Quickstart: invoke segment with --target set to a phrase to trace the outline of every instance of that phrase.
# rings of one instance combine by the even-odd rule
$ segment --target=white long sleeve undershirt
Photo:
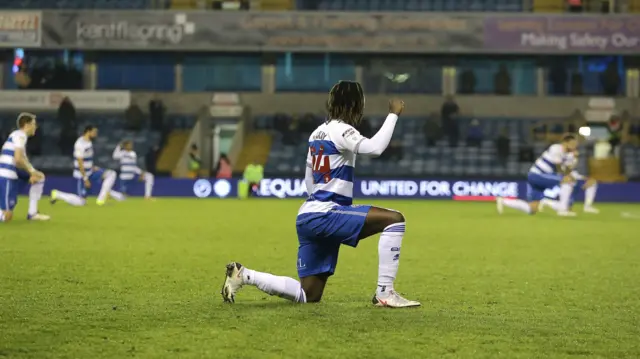
[[[308,166],[306,167],[305,176],[305,183],[308,195],[312,194],[312,193],[314,186],[314,181],[312,169],[312,168]]]
[[[121,146],[122,145],[117,145],[117,146],[114,151],[112,156],[114,160],[119,160],[122,158],[122,154],[123,152]]]
[[[389,114],[386,118],[383,124],[376,134],[371,139],[363,138],[356,148],[355,153],[366,156],[375,157],[380,156],[385,151],[389,144],[393,134],[398,118],[397,114]]]

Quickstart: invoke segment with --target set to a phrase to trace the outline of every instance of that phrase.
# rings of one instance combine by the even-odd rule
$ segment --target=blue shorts
[[[372,206],[353,206],[337,206],[325,213],[309,213],[298,215],[296,225],[299,242],[298,258],[297,263],[298,274],[300,278],[315,275],[333,275],[337,264],[338,255],[341,244],[356,247],[359,241],[358,237],[364,225],[367,214]]]
[[[17,184],[18,189],[17,190],[18,192],[22,192],[22,190],[28,186],[30,186],[30,180],[31,176],[26,170],[18,169],[17,172],[18,177]]]
[[[99,191],[100,186],[104,172],[103,168],[98,170],[94,171],[89,175],[88,179],[91,184],[91,188],[85,188],[84,180],[80,178],[77,179],[77,195],[86,198],[90,194],[94,193],[94,189],[95,190]]]
[[[586,182],[586,180],[577,180],[574,186],[574,191],[573,189],[572,195],[570,199],[569,205],[572,206],[574,202],[576,202],[579,191],[575,189],[582,189]]]
[[[0,210],[5,211],[12,211],[15,207],[17,203],[18,189],[18,180],[16,179],[0,178]]]
[[[529,173],[527,179],[527,202],[534,202],[539,201],[545,198],[544,191],[548,189],[552,189],[557,186],[559,186],[562,180],[563,176],[558,174],[543,174]]]
[[[131,179],[125,180],[121,179],[119,180],[120,184],[119,188],[121,193],[126,194],[131,194],[129,193],[140,181],[141,175],[137,174]]]

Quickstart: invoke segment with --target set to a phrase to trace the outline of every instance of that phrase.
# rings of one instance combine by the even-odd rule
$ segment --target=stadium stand
[[[626,176],[631,179],[640,179],[640,147],[636,146],[624,146],[622,154],[623,155],[624,171]]]
[[[424,118],[408,118],[398,122],[396,133],[400,150],[399,155],[374,161],[364,158],[358,161],[358,174],[362,176],[409,176],[432,175],[441,176],[454,175],[458,176],[513,177],[525,175],[531,166],[531,161],[518,161],[518,153],[521,148],[530,146],[536,155],[544,150],[555,134],[561,134],[565,129],[561,122],[530,119],[483,118],[479,120],[484,138],[479,147],[469,146],[464,138],[472,118],[459,118],[461,138],[455,147],[451,147],[446,139],[438,139],[433,146],[428,146],[424,128],[426,122]],[[283,134],[275,129],[274,116],[264,116],[256,118],[256,128],[271,131],[274,140],[265,169],[268,173],[283,173],[298,174],[303,171],[308,137],[307,133],[297,133],[295,139],[284,140]],[[504,166],[497,159],[495,140],[504,129],[510,141],[510,156]],[[588,173],[588,158],[592,151],[583,144],[581,148],[581,158],[579,172]],[[372,128],[378,129],[383,120],[382,116],[370,119]],[[542,137],[536,136],[537,126],[548,125]],[[315,121],[319,123],[322,119],[316,117]],[[550,127],[549,123],[556,124]]]
[[[631,121],[628,131],[628,137],[626,143],[622,146],[621,153],[621,157],[624,174],[630,179],[640,179],[640,120],[636,119]]]
[[[338,53],[305,53],[285,52],[270,55],[269,66],[273,66],[273,91],[278,92],[323,92],[339,79],[356,79],[356,69],[367,93],[387,93],[440,95],[445,91],[444,68],[452,66],[458,93],[491,95],[499,93],[495,77],[502,67],[508,72],[509,95],[538,95],[540,59],[528,56],[496,57],[463,55],[453,60],[437,56],[376,54],[367,58]],[[567,124],[557,119],[478,118],[484,137],[479,147],[468,146],[464,138],[472,118],[460,118],[460,139],[454,148],[446,139],[440,139],[430,146],[426,143],[425,118],[415,117],[399,123],[395,146],[401,154],[379,161],[362,160],[357,171],[363,175],[410,175],[435,174],[444,175],[520,176],[528,170],[531,161],[518,161],[518,151],[527,146],[536,156],[551,141],[567,130]],[[263,77],[266,63],[263,56],[252,53],[194,53],[182,54],[155,52],[101,52],[91,56],[96,68],[95,87],[99,90],[120,90],[158,92],[203,92],[222,91],[256,93],[264,91]],[[258,9],[279,10],[377,11],[496,12],[565,12],[567,2],[562,0],[263,0],[255,3]],[[275,130],[274,116],[257,116],[256,121],[258,133],[249,133],[235,169],[240,171],[245,164],[258,158],[266,163],[266,172],[300,174],[302,170],[307,130],[293,138],[284,138],[282,129]],[[609,68],[615,62],[574,57],[554,59],[555,67],[565,70],[559,76],[555,68],[550,67],[545,83],[548,93],[554,95],[603,95],[602,66]],[[186,9],[211,8],[216,0],[4,0],[0,7],[22,9],[134,9],[157,8]],[[150,147],[160,142],[160,133],[147,130],[138,133],[126,132],[120,115],[90,115],[82,123],[95,123],[101,128],[101,136],[97,141],[98,163],[111,165],[110,153],[117,142],[126,137],[134,139],[138,153],[143,153]],[[192,117],[172,117],[172,132],[165,134],[164,148],[159,158],[158,168],[164,172],[171,172],[189,139],[189,130],[195,121]],[[55,115],[43,114],[43,126],[46,133],[44,156],[34,159],[35,163],[46,169],[58,172],[68,170],[71,165],[67,154],[60,153],[56,142],[61,130],[49,121]],[[640,177],[640,124],[630,125],[628,139],[620,151],[623,173],[631,178]],[[504,165],[496,160],[495,138],[504,130],[510,141],[511,155]],[[626,69],[636,65],[626,63],[615,71],[620,82],[609,96],[622,95],[626,86]],[[627,0],[614,3],[630,12],[640,12],[640,0]],[[474,78],[472,91],[465,91],[464,74],[472,74]],[[600,0],[584,0],[586,10],[600,8]],[[371,126],[377,129],[382,118],[371,118]],[[581,154],[587,159],[593,152],[585,147]],[[181,67],[180,76],[167,76],[175,73],[178,62]],[[9,116],[4,128],[12,127],[13,116]],[[582,170],[587,173],[588,161],[581,161]],[[557,87],[555,78],[564,78]]]
[[[0,8],[13,9],[124,9],[130,10],[137,9],[145,9],[150,8],[153,2],[152,0],[93,0],[89,1],[85,0],[5,0],[0,3]]]
[[[423,11],[446,12],[524,12],[557,13],[565,12],[568,8],[566,0],[298,0],[297,8],[303,10],[338,11]],[[613,6],[619,12],[640,12],[640,2],[637,0],[617,1]],[[584,0],[583,5],[583,11],[593,13],[601,12],[609,6],[607,2],[599,0]]]
[[[79,129],[90,124],[99,127],[99,135],[95,142],[95,150],[99,157],[96,158],[96,164],[109,168],[118,168],[117,164],[111,157],[114,149],[122,140],[129,139],[134,142],[134,147],[139,156],[140,166],[144,167],[143,158],[150,148],[161,144],[161,132],[145,129],[137,132],[125,129],[123,116],[112,114],[79,114]],[[35,167],[43,169],[50,173],[68,174],[73,167],[72,153],[61,153],[59,142],[61,128],[56,122],[56,113],[38,113],[39,124],[43,132],[42,156],[32,156],[31,160]],[[187,116],[170,116],[167,120],[169,128],[176,132],[193,127],[195,118]],[[0,114],[0,130],[9,131],[15,126],[15,114]]]
[[[306,10],[354,11],[441,11],[452,12],[489,11],[512,12],[524,11],[525,2],[521,0],[431,0],[318,0],[307,0],[298,2],[298,8]]]

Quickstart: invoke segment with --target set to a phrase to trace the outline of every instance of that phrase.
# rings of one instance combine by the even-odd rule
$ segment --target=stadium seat
[[[151,4],[149,0],[99,0],[95,1],[75,0],[5,0],[0,3],[0,8],[11,9],[143,9],[150,8]]]
[[[343,0],[330,0],[329,9],[335,11],[339,11],[344,9],[344,5],[342,1]]]
[[[333,11],[339,10],[356,11],[411,11],[466,12],[480,12],[491,11],[514,12],[529,11],[523,7],[523,0],[345,0],[341,1],[325,0],[305,0],[298,3],[298,10],[310,10]]]
[[[479,148],[467,147],[463,139],[456,148],[451,148],[446,139],[438,141],[435,146],[427,147],[424,133],[422,131],[423,118],[408,118],[397,125],[395,138],[401,142],[403,151],[402,160],[377,159],[373,160],[366,158],[358,161],[358,175],[390,176],[391,172],[395,176],[409,175],[414,176],[440,175],[473,176],[499,176],[520,177],[526,175],[532,163],[517,163],[517,153],[522,144],[531,140],[531,127],[537,119],[503,119],[478,118],[485,137]],[[278,164],[285,162],[289,163],[288,169],[300,172],[300,156],[295,155],[306,150],[306,136],[301,133],[299,146],[286,146],[281,143],[283,136],[274,131],[274,143],[266,167],[267,172],[285,168]],[[494,140],[503,128],[507,128],[510,139],[511,157],[505,167],[497,163]],[[256,128],[273,131],[273,116],[257,116],[255,120]],[[586,148],[581,159],[579,171],[586,174],[588,154]],[[470,118],[459,118],[462,139],[471,120]],[[379,128],[383,120],[382,115],[369,118],[372,128]],[[548,145],[544,143],[534,143],[535,152],[539,153],[545,150]],[[623,149],[630,159],[636,156],[635,149]]]
[[[408,11],[421,11],[422,0],[407,0],[405,5],[405,9]]]
[[[344,4],[344,10],[350,11],[354,11],[357,10],[357,4],[356,0],[346,0]]]
[[[368,0],[356,0],[356,2],[354,10],[359,11],[368,11]]]

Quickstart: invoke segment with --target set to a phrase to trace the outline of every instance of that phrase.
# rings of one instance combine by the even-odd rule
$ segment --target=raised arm
[[[114,160],[120,160],[122,157],[123,153],[122,149],[121,144],[118,144],[114,151],[112,156]]]
[[[354,153],[374,157],[380,156],[387,148],[391,140],[398,118],[397,114],[389,114],[385,120],[382,126],[375,135],[371,138],[362,137],[359,143],[354,150]]]
[[[387,116],[383,124],[376,134],[371,138],[367,138],[363,136],[356,130],[352,127],[346,124],[342,126],[343,130],[341,136],[334,136],[336,144],[339,150],[346,150],[357,154],[374,157],[380,156],[387,148],[391,140],[399,116],[402,112],[404,108],[404,102],[400,100],[391,100],[389,104],[390,113]]]
[[[375,157],[379,156],[385,151],[389,144],[394,131],[398,116],[394,114],[389,114],[379,131],[371,138],[367,138],[363,136],[354,128],[346,124],[342,124],[338,128],[336,132],[332,134],[332,138],[337,148],[341,152],[350,152],[361,155]]]

